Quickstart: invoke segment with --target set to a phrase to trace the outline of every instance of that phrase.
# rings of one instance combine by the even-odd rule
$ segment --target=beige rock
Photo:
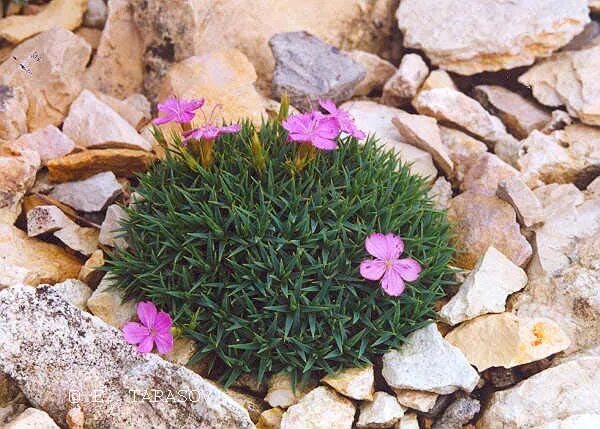
[[[48,161],[64,156],[72,152],[75,148],[75,143],[69,137],[64,134],[54,125],[47,126],[31,133],[25,134],[18,138],[11,146],[19,150],[25,149],[34,151],[38,153],[43,165],[47,165]]]
[[[573,120],[569,115],[569,114],[562,110],[554,110],[551,114],[551,119],[541,131],[545,134],[550,134],[555,131],[564,129],[567,126],[572,124]]]
[[[541,318],[530,319],[526,318],[521,319],[510,313],[501,313],[481,316],[464,323],[446,335],[445,339],[463,352],[471,364],[477,367],[480,372],[491,367],[503,367],[508,368],[536,361],[569,348],[570,342],[566,335],[555,322],[549,319]]]
[[[82,310],[86,310],[87,302],[93,292],[91,288],[87,284],[75,279],[68,279],[51,287],[57,292],[61,297],[72,305]]]
[[[14,60],[10,58],[0,65],[0,82],[13,87],[22,86],[28,99],[27,117],[28,131],[34,131],[49,125],[58,125],[63,122],[69,106],[81,91],[82,85],[81,79],[91,53],[91,48],[84,40],[67,30],[60,28],[55,28],[44,32],[18,45],[13,51],[11,55],[17,58],[21,63],[27,62],[31,75],[16,65]],[[34,60],[39,57],[39,61]]]
[[[119,99],[107,95],[97,91],[95,94],[99,100],[107,105],[129,123],[131,126],[137,130],[141,129],[147,121],[144,113],[131,104]]]
[[[586,0],[552,0],[542,3],[535,0],[503,1],[487,1],[483,4],[477,0],[468,0],[460,3],[450,0],[403,0],[396,14],[400,29],[404,34],[404,46],[422,50],[432,62],[444,69],[466,75],[470,75],[486,71],[494,71],[532,64],[536,58],[545,57],[566,44],[577,34],[581,32],[589,19]]]
[[[403,408],[393,396],[387,393],[379,391],[375,393],[372,402],[365,401],[361,404],[359,418],[356,424],[356,428],[363,429],[371,428],[376,429],[381,428],[383,429],[388,428],[398,422],[404,414]]]
[[[144,47],[142,41],[142,36],[133,19],[133,7],[128,0],[108,0],[108,15],[97,52],[90,67],[85,71],[84,82],[85,88],[101,92],[117,98],[123,98],[141,91],[143,83],[143,61]]]
[[[53,232],[73,224],[73,223],[58,207],[51,205],[41,205],[43,206],[38,206],[27,212],[27,230],[28,236],[32,237],[49,232]]]
[[[152,149],[151,145],[128,123],[118,114],[107,105],[99,100],[91,91],[84,90],[72,104],[63,126],[63,132],[79,145],[85,147],[118,147],[134,149],[141,149],[149,151]]]
[[[27,132],[27,113],[29,102],[27,97],[23,88],[6,85],[0,83],[0,139],[12,140]]]
[[[496,193],[499,198],[509,203],[515,211],[518,219],[522,226],[529,228],[543,220],[542,208],[541,204],[535,195],[519,177],[514,176],[500,182]]]
[[[113,149],[94,149],[86,150],[53,160],[48,163],[48,177],[50,181],[59,183],[77,180],[83,180],[104,171],[112,171],[116,176],[123,177],[133,177],[138,173],[146,171],[155,160],[155,157],[149,152],[139,150],[115,148]]]
[[[519,139],[524,139],[534,130],[541,130],[551,119],[551,115],[541,108],[535,103],[514,92],[500,86],[492,85],[479,85],[474,88],[473,93],[474,98],[478,101],[491,113],[499,117],[512,135]]]
[[[490,246],[474,268],[469,274],[457,293],[439,312],[441,320],[449,324],[454,325],[487,313],[500,313],[505,311],[505,303],[508,295],[518,291],[525,287],[527,280],[525,271],[513,263],[494,247]]]
[[[281,421],[283,415],[283,411],[279,408],[271,408],[261,413],[261,414],[256,425],[256,429],[280,429]]]
[[[0,287],[7,287],[17,284],[36,286],[42,283],[54,284],[77,276],[81,266],[79,260],[58,246],[28,237],[24,232],[13,226],[0,223]]]
[[[164,359],[172,363],[183,366],[186,366],[190,360],[198,350],[196,343],[192,339],[185,337],[179,337],[174,340],[174,345],[173,350],[169,353],[163,356]]]
[[[104,25],[107,18],[107,8],[106,4],[104,0],[88,0],[87,9],[84,18],[84,25],[87,27],[98,28],[102,29]]]
[[[94,251],[98,249],[98,239],[99,233],[96,228],[81,227],[74,223],[72,223],[56,231],[52,234],[56,237],[71,249],[87,256],[91,255]]]
[[[385,83],[393,76],[396,71],[396,67],[391,63],[374,54],[359,50],[354,50],[346,53],[354,60],[362,65],[366,71],[366,75],[362,82],[355,88],[354,96],[366,96],[375,91],[381,91]]]
[[[327,384],[338,392],[347,397],[358,400],[372,400],[374,391],[374,375],[373,366],[370,365],[363,368],[349,368],[336,375],[326,375],[321,381]]]
[[[448,177],[452,177],[454,168],[454,164],[449,155],[447,148],[442,144],[439,129],[436,120],[430,117],[421,115],[414,115],[401,111],[392,120],[398,131],[405,142],[426,151],[431,154],[432,158],[436,164],[444,173]]]
[[[264,399],[268,403],[273,407],[287,408],[300,400],[317,385],[312,380],[306,385],[297,384],[295,390],[292,389],[292,383],[290,375],[287,373],[279,373],[272,376],[269,382],[268,392]]]
[[[74,33],[83,39],[89,44],[92,49],[92,54],[95,55],[99,45],[102,33],[102,31],[98,29],[85,27],[79,27]]]
[[[443,177],[438,177],[428,192],[428,196],[432,199],[434,207],[440,210],[446,210],[449,206],[450,201],[453,196],[453,192],[451,184]]]
[[[92,254],[86,261],[79,272],[78,279],[86,284],[90,285],[92,287],[96,287],[101,280],[104,275],[104,271],[99,270],[104,264],[104,255],[103,251],[99,249],[93,252]]]
[[[591,414],[585,413],[587,414],[580,414],[572,415],[563,419],[555,420],[549,423],[545,424],[541,426],[537,426],[533,429],[595,429],[600,421],[600,414],[593,413]]]
[[[401,106],[408,103],[417,93],[420,87],[423,83],[429,73],[429,69],[419,54],[408,54],[403,56],[398,69],[395,73],[384,85],[382,97],[382,103],[393,106]]]
[[[121,236],[123,233],[118,230],[122,227],[121,222],[127,218],[127,214],[123,208],[116,204],[113,204],[107,207],[105,218],[101,226],[99,237],[99,242],[104,245],[121,249],[128,248],[129,244],[126,238]]]
[[[92,314],[100,318],[108,324],[118,329],[122,328],[124,324],[134,318],[136,311],[135,303],[132,301],[124,301],[120,292],[113,287],[113,280],[105,276],[100,283],[87,302],[87,306]]]
[[[48,414],[41,410],[33,408],[28,408],[22,413],[3,427],[3,429],[60,429]]]
[[[419,429],[419,425],[417,417],[418,416],[414,413],[410,413],[404,415],[394,428],[395,429]]]
[[[148,122],[152,119],[151,104],[147,98],[143,94],[139,93],[136,93],[129,96],[123,100],[123,102],[134,108],[142,114],[144,123]],[[139,127],[136,128],[139,130]]]
[[[281,429],[300,429],[317,428],[340,429],[351,429],[354,420],[355,408],[351,401],[338,394],[331,389],[321,386],[311,391],[296,404],[291,406],[284,414],[281,421]]]
[[[225,389],[224,392],[247,411],[250,417],[253,422],[258,422],[259,418],[263,411],[265,411],[267,407],[265,405],[262,401],[254,396],[241,392],[237,391],[234,389]]]
[[[600,125],[600,84],[597,78],[597,71],[600,66],[600,45],[596,45],[590,48],[577,51],[569,51],[557,54],[551,58],[531,68],[519,78],[519,82],[531,88],[534,96],[543,104],[554,107],[564,105],[572,116],[577,117],[584,123],[591,125]]]
[[[465,175],[478,158],[482,154],[487,152],[487,146],[482,142],[460,131],[442,126],[439,126],[442,143],[448,148],[449,154],[455,166],[454,181],[459,185],[463,180]]]
[[[423,391],[402,389],[393,389],[397,399],[400,404],[408,408],[423,412],[428,412],[434,407],[439,396],[440,395],[436,393]]]
[[[430,73],[423,83],[420,90],[425,91],[432,89],[439,88],[447,88],[457,90],[457,88],[452,79],[450,75],[444,70],[438,69],[430,72]]]
[[[84,429],[85,416],[80,406],[76,406],[78,407],[71,408],[68,412],[66,416],[66,421],[69,429]]]
[[[38,13],[34,15],[17,15],[2,19],[0,19],[0,37],[11,43],[17,44],[39,33],[55,28],[63,28],[69,30],[73,30],[80,26],[82,22],[83,16],[87,8],[87,0],[53,0]]]
[[[122,192],[122,187],[112,172],[102,172],[83,180],[79,181],[69,182],[56,185],[49,196],[77,210],[88,212],[95,212],[100,211],[112,200]]]
[[[516,218],[516,214],[510,205],[494,196],[488,196],[468,191],[451,199],[448,214],[449,221],[453,224],[455,233],[452,244],[461,251],[455,255],[455,262],[458,267],[472,269],[480,257],[489,247],[493,246],[517,265],[523,267],[530,259],[532,252],[532,247],[521,233]]]
[[[216,116],[213,121],[233,122],[245,118],[258,122],[266,115],[266,101],[256,90],[253,85],[257,77],[254,68],[248,59],[239,51],[235,49],[226,49],[192,57],[172,66],[165,77],[159,93],[159,99],[163,100],[172,95],[182,98],[203,98],[207,101],[204,106],[204,112],[210,112],[218,105],[223,106],[216,111]],[[195,121],[200,124],[204,123],[204,116],[197,110]]]
[[[596,13],[600,12],[600,0],[589,0],[589,6],[591,11],[595,13]]]
[[[491,196],[495,195],[499,184],[504,180],[519,176],[519,171],[503,161],[495,155],[490,153],[482,153],[472,165],[467,172],[461,185],[462,191],[470,191]]]
[[[24,150],[20,153],[8,150],[0,146],[0,223],[12,224],[16,221],[21,211],[21,202],[26,192],[33,186],[40,163],[39,155],[34,151]]]

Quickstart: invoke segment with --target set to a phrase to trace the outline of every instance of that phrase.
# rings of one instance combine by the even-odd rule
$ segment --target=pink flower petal
[[[152,302],[146,301],[144,302],[139,302],[137,305],[137,313],[140,320],[145,326],[149,328],[153,328],[155,323],[155,319],[157,314],[157,308]]]
[[[146,337],[151,336],[148,328],[136,322],[128,322],[122,328],[125,340],[130,344],[137,344],[141,342]]]
[[[386,271],[384,275],[381,280],[381,285],[385,293],[392,296],[397,296],[401,295],[404,291],[405,287],[404,282],[401,277],[399,272],[395,269],[391,269]]]
[[[329,113],[331,114],[335,114],[338,110],[336,106],[334,101],[330,100],[320,100],[319,103],[320,106]]]
[[[148,336],[143,339],[139,344],[136,350],[140,353],[148,353],[152,351],[154,345],[154,341],[152,337]]]
[[[385,262],[381,260],[366,260],[361,262],[360,267],[360,272],[361,276],[369,280],[379,280],[384,274],[386,270]]]
[[[225,126],[220,128],[221,133],[223,133],[230,134],[239,132],[241,128],[239,124],[231,124],[233,125]]]
[[[422,269],[420,265],[416,260],[409,258],[403,258],[405,259],[400,259],[394,262],[394,268],[400,275],[404,280],[409,281],[414,281],[418,278],[420,273]]]
[[[338,147],[337,143],[333,140],[316,136],[312,137],[312,142],[313,146],[321,150],[325,150],[325,151],[338,149]]]
[[[164,332],[166,333],[161,333],[157,335],[154,339],[159,353],[162,355],[170,353],[172,350],[174,345],[174,341],[173,337],[170,332]]]
[[[325,116],[318,119],[317,129],[315,134],[322,138],[333,139],[337,138],[340,132],[340,128],[339,123],[336,118],[329,116]]]
[[[398,236],[391,233],[385,234],[385,238],[388,255],[386,259],[398,259],[404,250],[404,244],[402,239]]]
[[[383,234],[379,233],[373,233],[369,235],[365,241],[365,247],[368,253],[377,258],[383,260],[387,259],[388,253],[387,240]]]
[[[172,325],[172,320],[169,314],[163,311],[161,311],[157,314],[153,328],[156,332],[161,333],[164,331],[169,332]]]

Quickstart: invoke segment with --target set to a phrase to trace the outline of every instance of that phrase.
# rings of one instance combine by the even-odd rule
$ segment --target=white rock
[[[346,369],[336,375],[326,375],[321,381],[327,384],[338,392],[347,397],[358,400],[372,400],[374,389],[374,373],[372,364],[362,368],[352,368]]]
[[[387,352],[383,357],[383,363],[382,374],[387,383],[393,388],[398,389],[423,390],[443,394],[448,394],[460,389],[469,392],[473,390],[479,381],[479,376],[470,365],[461,351],[448,343],[440,334],[435,324],[432,323],[408,336],[405,344],[398,350]]]
[[[48,126],[37,130],[31,133],[25,134],[20,137],[15,141],[13,146],[18,148],[36,151],[40,156],[43,165],[46,165],[48,161],[64,156],[72,152],[75,148],[75,143],[67,136],[63,133],[54,125],[48,125]]]
[[[545,424],[541,426],[537,426],[532,429],[598,429],[600,422],[600,414],[576,414],[568,417],[564,419],[556,420]]]
[[[118,205],[112,204],[107,209],[105,218],[101,226],[99,237],[99,242],[105,245],[122,249],[127,248],[129,245],[126,238],[121,236],[124,233],[118,230],[121,228],[121,222],[127,218],[127,215],[124,209]]]
[[[486,144],[460,131],[443,126],[439,126],[442,143],[447,147],[455,168],[453,181],[459,185],[463,180],[465,175],[482,154],[486,153],[488,149]]]
[[[102,29],[104,26],[108,13],[106,4],[104,0],[87,0],[87,10],[84,16],[83,20],[83,24],[87,27]]]
[[[183,366],[187,365],[190,360],[197,351],[198,349],[196,342],[189,338],[185,337],[179,337],[174,340],[173,350],[169,353],[163,356],[164,359],[174,364]]]
[[[3,427],[3,429],[59,429],[59,427],[46,412],[35,408],[28,408],[22,413]]]
[[[507,296],[524,288],[527,282],[527,276],[524,270],[512,262],[491,245],[462,285],[457,293],[439,312],[440,319],[451,325],[455,325],[459,323],[487,313],[500,313],[504,311]]]
[[[77,210],[88,212],[94,212],[102,210],[109,202],[122,192],[122,188],[120,184],[113,173],[109,171],[100,173],[86,179],[79,181],[69,182],[56,185],[50,195],[53,198],[72,207]]]
[[[393,106],[401,106],[408,103],[417,93],[420,87],[423,83],[429,73],[429,70],[426,64],[420,56],[416,54],[408,54],[403,56],[398,69],[395,73],[385,84],[383,88],[382,103]]]
[[[393,389],[397,399],[400,404],[408,408],[423,412],[428,412],[434,407],[439,396],[437,393],[423,391],[399,389]]]
[[[9,140],[14,139],[27,132],[27,114],[29,102],[24,89],[18,86],[11,86],[0,83],[0,139],[4,139]]]
[[[87,302],[93,292],[90,287],[81,281],[74,279],[70,279],[52,286],[51,285],[53,291],[57,292],[60,296],[68,302],[81,310],[85,310],[86,308]]]
[[[428,192],[428,196],[433,199],[433,204],[436,209],[443,210],[449,208],[449,203],[453,196],[453,192],[451,183],[447,181],[445,177],[439,176],[434,183]]]
[[[436,88],[447,88],[451,89],[458,90],[451,77],[445,70],[438,69],[430,72],[428,76],[423,83],[420,90],[424,91]]]
[[[136,314],[136,306],[132,300],[124,302],[121,294],[117,289],[113,287],[113,281],[105,276],[100,283],[87,302],[87,306],[92,314],[100,318],[108,324],[118,329],[122,328],[124,324],[134,318]]]
[[[361,429],[371,429],[388,428],[399,421],[404,414],[403,408],[393,396],[384,392],[376,392],[372,402],[363,402],[360,407],[360,415],[355,427]]]
[[[541,204],[535,195],[519,177],[512,177],[499,183],[496,195],[501,199],[509,203],[515,210],[518,219],[522,226],[529,228],[542,221],[543,217],[542,208]]]
[[[36,175],[40,167],[40,159],[38,153],[28,150],[23,150],[17,153],[9,149],[5,151],[3,147],[0,147],[0,223],[14,224],[21,212],[23,198],[33,185],[36,179]]]
[[[418,416],[414,413],[410,413],[404,415],[394,428],[395,429],[419,429],[419,425],[417,417]]]
[[[66,245],[73,250],[79,252],[84,255],[88,256],[98,249],[98,237],[99,233],[96,228],[82,227],[74,223],[72,223],[54,232],[53,235],[62,241]]]
[[[358,84],[354,91],[354,96],[368,96],[371,92],[381,90],[386,82],[392,77],[396,71],[396,67],[388,61],[385,60],[374,54],[367,52],[358,50],[354,50],[347,53],[353,60],[363,65],[366,71],[366,75],[362,82]]]
[[[354,420],[355,408],[351,401],[338,394],[328,387],[321,386],[311,391],[299,402],[288,409],[283,416],[281,422],[281,429],[300,429],[317,428],[340,429],[351,429]]]
[[[423,50],[429,59],[443,69],[467,75],[488,71],[494,71],[532,64],[536,58],[545,57],[568,43],[574,36],[582,31],[589,18],[586,0],[549,0],[542,2],[535,0],[495,1],[468,0],[460,2],[451,0],[402,0],[396,15],[400,29],[404,34],[403,43],[407,47]]]
[[[273,375],[270,380],[267,394],[264,400],[273,407],[277,407],[286,408],[296,403],[315,387],[316,383],[311,381],[304,385],[297,384],[295,391],[292,388],[292,383],[290,375],[287,373],[279,373]]]
[[[27,231],[29,236],[32,237],[49,232],[53,232],[65,227],[74,224],[58,207],[51,205],[36,206],[27,213]]]

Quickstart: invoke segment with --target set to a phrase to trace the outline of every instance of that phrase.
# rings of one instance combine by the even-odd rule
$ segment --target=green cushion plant
[[[381,148],[373,136],[363,142],[344,134],[335,140],[336,151],[312,151],[304,145],[288,141],[288,133],[282,126],[286,111],[285,102],[280,115],[258,126],[243,121],[240,131],[208,139],[199,134],[185,133],[191,141],[186,145],[174,134],[164,160],[139,177],[136,203],[126,210],[129,216],[123,226],[131,245],[110,255],[107,266],[117,285],[130,298],[149,300],[170,313],[180,332],[196,341],[199,349],[193,360],[208,358],[213,368],[221,368],[222,381],[229,385],[245,372],[262,378],[266,373],[291,372],[293,381],[370,363],[377,356],[401,345],[407,334],[427,324],[435,316],[433,303],[442,296],[451,276],[448,222],[444,213],[433,208],[424,179],[413,175],[396,155]],[[358,266],[369,256],[365,249],[365,239],[374,232],[398,234],[404,242],[404,255],[416,259],[422,268],[417,280],[409,283],[400,296],[388,296],[377,283],[363,279]],[[164,144],[166,137],[156,128],[156,139]]]

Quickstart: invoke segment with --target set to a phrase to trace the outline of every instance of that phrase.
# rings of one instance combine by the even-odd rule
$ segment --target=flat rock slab
[[[111,171],[99,173],[84,180],[64,183],[56,185],[50,195],[53,198],[78,210],[86,212],[96,212],[101,210],[114,198],[122,192],[122,188],[115,176]]]
[[[124,342],[122,333],[98,319],[71,306],[49,287],[43,286],[36,289],[17,286],[0,292],[0,370],[12,377],[33,405],[46,411],[58,424],[65,426],[66,413],[76,404],[84,411],[86,427],[109,428],[196,428],[249,429],[254,427],[247,413],[230,398],[198,375],[185,368],[174,365],[153,354],[140,354]],[[184,398],[177,395],[185,391]]]
[[[332,99],[337,103],[345,101],[352,96],[356,87],[366,77],[366,68],[336,48],[305,32],[276,33],[269,41],[276,63],[272,84],[274,96],[279,98],[286,92],[290,98],[291,104],[299,109],[307,111],[317,107],[319,99]]]

